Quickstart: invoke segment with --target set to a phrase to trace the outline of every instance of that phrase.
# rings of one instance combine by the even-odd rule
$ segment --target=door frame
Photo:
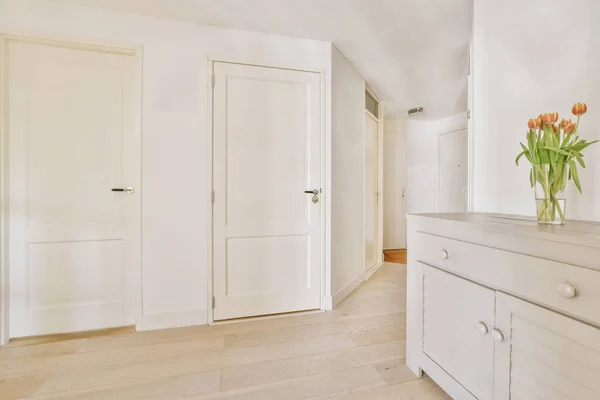
[[[215,321],[213,304],[214,294],[214,217],[213,213],[214,149],[214,89],[213,85],[214,67],[215,62],[238,64],[257,67],[280,69],[314,73],[319,74],[320,81],[321,139],[321,185],[322,189],[320,205],[321,209],[321,263],[320,267],[321,275],[321,289],[320,310],[332,309],[326,300],[329,295],[326,285],[331,275],[331,265],[327,261],[327,248],[329,233],[326,229],[328,225],[327,204],[329,184],[327,179],[330,169],[330,157],[327,157],[327,108],[325,102],[326,98],[325,83],[326,71],[264,64],[260,62],[244,60],[234,57],[213,56],[209,55],[207,59],[207,91],[208,95],[207,108],[207,150],[207,231],[208,242],[207,253],[208,257],[207,282],[207,320],[209,325],[227,324],[238,320]],[[278,317],[276,316],[257,316],[246,318],[253,320]],[[306,313],[305,310],[298,313]]]
[[[8,229],[9,206],[8,201],[9,196],[8,173],[8,118],[7,81],[8,45],[11,41],[89,51],[130,56],[135,58],[135,92],[134,115],[135,127],[133,133],[139,145],[138,159],[141,173],[142,127],[142,74],[143,46],[85,39],[74,37],[57,36],[0,27],[0,288],[2,292],[0,299],[0,348],[10,340],[10,289]],[[140,213],[139,217],[140,235],[139,262],[135,267],[134,293],[135,303],[134,312],[137,329],[142,319],[142,295],[141,208],[143,200],[143,181],[140,175],[141,188],[135,190],[140,194]]]
[[[378,193],[377,206],[378,210],[377,243],[377,263],[368,270],[364,270],[366,279],[373,275],[383,264],[383,246],[384,200],[384,181],[383,177],[384,159],[383,150],[384,128],[384,115],[383,104],[380,99],[369,86],[365,83],[364,91],[369,93],[378,103],[378,116],[373,115],[365,106],[365,117],[369,117],[377,122],[377,175]],[[366,195],[367,197],[366,184],[366,151],[363,151],[363,201],[365,205],[363,208],[363,238],[362,261],[364,266],[366,260],[366,252],[364,244],[366,243]],[[366,149],[366,130],[363,133],[363,149]]]

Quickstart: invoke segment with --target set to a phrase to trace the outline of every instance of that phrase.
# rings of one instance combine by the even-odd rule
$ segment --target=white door
[[[214,113],[214,298],[214,320],[219,320],[313,309],[321,307],[321,268],[322,256],[321,213],[322,205],[321,182],[321,120],[320,75],[316,73],[228,63],[215,62]],[[317,195],[305,193],[317,189]]]
[[[407,236],[406,213],[406,195],[407,179],[406,144],[406,138],[404,133],[397,136],[398,143],[397,147],[399,155],[397,159],[398,181],[396,185],[396,196],[395,196],[397,204],[396,235],[396,247],[402,249],[406,249]]]
[[[495,364],[494,399],[528,400],[532,399],[557,400],[569,399],[584,400],[600,400],[600,329],[502,293],[497,293],[495,327],[501,335],[495,338],[504,340],[495,343]]]
[[[383,197],[384,204],[383,219],[384,226],[383,241],[383,250],[406,249],[406,170],[407,166],[406,162],[405,137],[404,133],[398,131],[397,124],[397,120],[385,120],[386,131],[384,135],[383,151],[384,155],[384,166],[383,170],[385,191]]]
[[[468,166],[468,132],[466,128],[461,130],[445,134],[439,136],[438,141],[438,152],[439,153],[437,207],[436,212],[467,212],[467,206]]]
[[[8,155],[10,306],[10,336],[16,337],[98,329],[134,324],[135,275],[140,266],[140,144],[134,120],[135,72],[135,56],[13,41],[9,41],[6,49],[8,58]],[[132,186],[138,191],[130,194],[111,189]]]
[[[379,201],[378,168],[379,163],[378,154],[378,121],[371,116],[370,114],[366,113],[365,120],[365,220],[365,269],[368,270],[374,266],[379,261],[378,238],[379,226],[378,199]]]

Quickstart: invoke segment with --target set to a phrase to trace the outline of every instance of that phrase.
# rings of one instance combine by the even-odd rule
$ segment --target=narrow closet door
[[[378,233],[379,231],[379,216],[378,212],[379,206],[378,167],[379,163],[378,152],[378,121],[372,117],[368,112],[365,116],[365,219],[365,269],[368,270],[377,264],[379,257]]]

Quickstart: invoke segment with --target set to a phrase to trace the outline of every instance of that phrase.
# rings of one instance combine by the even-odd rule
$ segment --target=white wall
[[[595,0],[475,0],[473,58],[473,110],[474,124],[473,201],[474,211],[482,211],[534,215],[535,206],[528,180],[528,166],[525,161],[518,169],[513,162],[520,148],[518,142],[524,139],[527,121],[542,112],[557,111],[569,117],[572,105],[579,101],[587,102],[590,111],[583,118],[580,133],[587,139],[600,139],[600,130],[597,126],[600,115],[600,2]],[[600,143],[587,149],[585,154],[588,168],[580,172],[584,193],[582,197],[571,184],[567,210],[568,218],[600,221]]]
[[[409,118],[406,122],[406,144],[407,178],[406,201],[407,213],[411,214],[418,213],[431,213],[435,212],[435,178],[437,166],[437,121],[424,120]]]
[[[205,324],[207,320],[208,228],[208,90],[208,56],[229,58],[248,63],[271,65],[324,72],[329,87],[331,48],[329,43],[204,26],[58,4],[40,0],[2,0],[0,28],[18,29],[80,40],[92,39],[143,45],[143,108],[142,171],[143,191],[142,210],[143,304],[143,326],[149,329],[179,325]],[[326,100],[330,93],[325,90]]]
[[[405,135],[406,123],[405,119],[385,119],[384,124],[383,155],[384,159],[383,176],[384,174],[383,195],[384,209],[383,213],[384,219],[383,249],[397,249],[406,248],[406,198],[402,197],[403,188],[406,193],[406,173],[407,169],[406,150],[406,137]]]
[[[344,293],[344,288],[356,280],[364,271],[364,231],[364,213],[365,209],[364,196],[365,113],[364,81],[337,49],[333,46],[332,55],[332,100],[331,104],[332,156],[331,222],[332,226],[331,262],[332,274],[331,290],[335,304],[336,293]]]
[[[444,134],[467,128],[467,116],[466,111],[436,121],[437,125],[437,129],[438,135]]]

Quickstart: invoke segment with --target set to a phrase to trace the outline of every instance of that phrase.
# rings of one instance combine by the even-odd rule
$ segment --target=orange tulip
[[[576,116],[580,116],[586,113],[587,111],[587,105],[584,103],[577,103],[573,106],[572,111],[572,113]]]
[[[575,130],[576,126],[572,121],[571,123],[569,120],[569,124],[565,127],[564,128],[565,133],[568,135],[572,134],[570,133],[575,133],[576,129]]]
[[[528,125],[529,129],[533,130],[540,126],[537,125],[536,119],[531,119],[528,121]]]
[[[554,113],[550,113],[550,115],[552,119],[552,123],[556,123],[557,122],[559,118],[559,114],[556,112]]]
[[[553,125],[552,126],[554,133],[558,134],[559,132],[559,126],[555,124]]]
[[[573,130],[574,127],[576,127],[575,123],[570,119],[563,119],[560,124],[560,125],[563,129],[563,130],[567,131],[567,128],[570,128],[569,132],[566,133],[568,133]]]
[[[552,125],[554,123],[553,118],[554,117],[550,114],[546,113],[541,115],[541,120],[542,120],[544,124],[548,125]]]

